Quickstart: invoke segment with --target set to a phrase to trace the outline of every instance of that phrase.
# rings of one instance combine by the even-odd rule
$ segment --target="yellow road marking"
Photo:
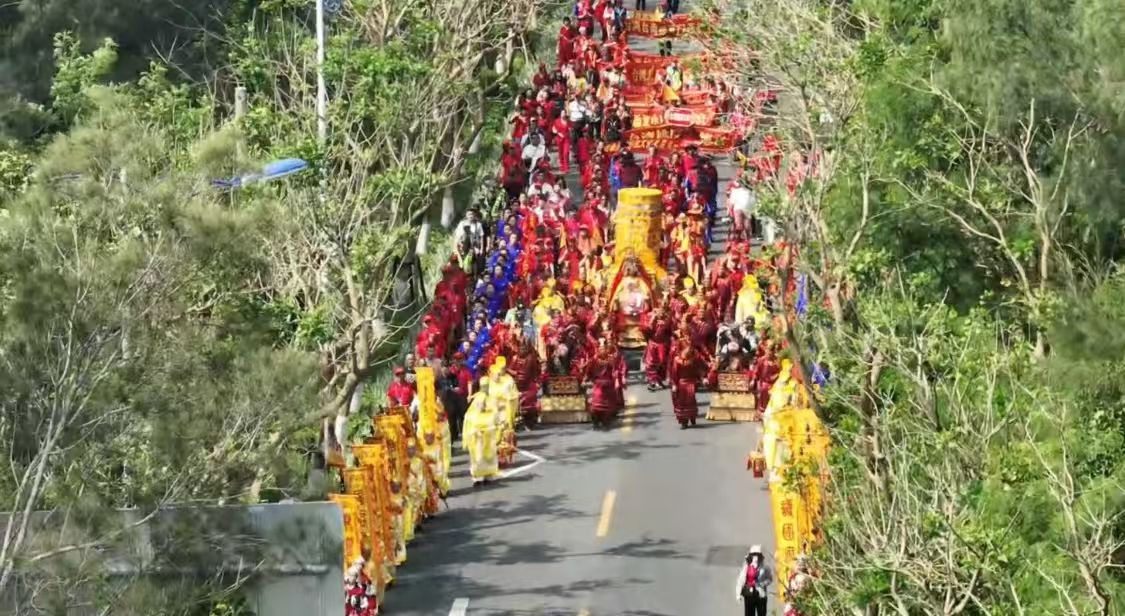
[[[632,419],[634,413],[633,408],[637,402],[636,396],[628,396],[626,400],[626,407],[622,416],[622,424],[621,431],[625,433],[631,432],[633,428]]]
[[[614,506],[616,498],[616,492],[611,490],[606,492],[603,502],[602,511],[597,528],[596,535],[599,539],[607,536]]]
[[[583,608],[578,612],[578,616],[590,616],[590,612],[587,608]]]

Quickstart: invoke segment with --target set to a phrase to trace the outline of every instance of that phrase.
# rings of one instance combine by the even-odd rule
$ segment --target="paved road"
[[[711,616],[742,613],[734,598],[734,575],[749,544],[760,543],[772,553],[773,532],[766,484],[745,471],[746,456],[757,444],[759,424],[732,424],[703,421],[695,428],[682,431],[672,415],[669,391],[650,392],[639,382],[628,387],[629,406],[620,424],[604,432],[585,425],[551,426],[520,435],[520,464],[531,467],[496,484],[473,490],[468,477],[467,461],[461,453],[455,457],[450,509],[432,521],[409,548],[409,559],[387,598],[387,613],[398,616],[469,615]],[[723,163],[718,167],[724,184],[732,170]],[[459,599],[468,599],[466,611],[452,610]]]
[[[744,469],[746,458],[759,439],[759,424],[734,424],[700,421],[698,427],[682,431],[672,415],[669,391],[649,392],[636,373],[627,394],[629,405],[619,425],[605,432],[586,425],[550,426],[518,436],[523,453],[517,463],[529,467],[493,485],[472,489],[464,454],[455,456],[450,510],[430,522],[408,549],[408,562],[400,570],[397,585],[388,592],[385,612],[394,616],[470,615],[715,616],[742,614],[735,600],[734,577],[749,544],[760,543],[772,554],[773,534],[767,486]],[[720,158],[716,163],[724,187],[733,169]],[[632,41],[633,48],[655,53],[652,41]],[[723,228],[716,230],[716,250],[722,246]],[[569,177],[568,185],[578,187],[577,177]],[[775,601],[770,611],[780,613]]]
[[[387,594],[389,615],[447,615],[458,598],[469,599],[467,614],[661,616],[715,616],[741,613],[734,599],[734,574],[749,543],[773,543],[766,485],[744,470],[746,455],[757,442],[757,424],[731,424],[702,421],[695,429],[681,430],[672,415],[668,391],[650,393],[640,384],[629,388],[630,405],[620,425],[605,432],[586,426],[555,426],[520,435],[520,448],[545,460],[527,471],[475,491],[469,484],[466,460],[461,455],[455,463],[451,510],[431,522],[409,549],[409,561],[400,571],[399,584]],[[534,463],[529,457],[521,456],[521,464]]]

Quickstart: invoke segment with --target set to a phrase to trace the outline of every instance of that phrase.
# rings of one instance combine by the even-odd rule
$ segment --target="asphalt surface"
[[[628,407],[616,426],[602,432],[587,425],[548,426],[518,435],[521,452],[508,477],[485,487],[472,489],[465,454],[456,451],[448,510],[429,522],[408,548],[408,559],[385,600],[385,613],[395,616],[472,615],[715,616],[743,614],[735,594],[735,578],[748,546],[759,542],[772,555],[773,531],[767,483],[746,471],[746,459],[760,437],[760,425],[705,421],[707,395],[700,395],[701,417],[697,426],[683,431],[673,417],[669,390],[650,392],[641,382],[641,374],[633,373],[627,395]],[[715,160],[723,187],[729,181],[733,168],[721,156]],[[633,40],[633,48],[655,53],[654,42]],[[726,225],[719,225],[713,252],[721,249]],[[772,600],[769,613],[781,613],[776,600]],[[577,177],[571,176],[568,185],[578,187]]]

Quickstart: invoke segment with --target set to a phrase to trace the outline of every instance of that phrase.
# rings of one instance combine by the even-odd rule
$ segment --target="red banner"
[[[678,150],[684,137],[690,135],[693,129],[671,126],[659,126],[647,128],[635,129],[626,132],[629,149],[633,151],[645,151],[651,147],[655,147],[660,150]]]
[[[653,86],[636,86],[630,85],[621,89],[628,107],[649,106],[653,104],[656,91]],[[684,105],[689,107],[710,105],[711,92],[706,90],[681,90],[678,94]]]
[[[717,117],[717,112],[715,108],[707,105],[699,106],[690,106],[665,108],[657,105],[646,105],[632,107],[632,129],[643,129],[663,126],[667,125],[688,128],[689,127],[709,127],[714,125]]]
[[[632,12],[626,21],[626,33],[631,36],[662,39],[673,38],[685,38],[701,23],[697,18],[687,15],[675,15],[670,19],[665,19],[658,13],[646,13]]]
[[[716,152],[726,152],[732,150],[740,137],[740,133],[736,129],[724,127],[720,128],[702,127],[697,129],[697,133],[699,137],[699,146],[701,150]]]
[[[624,87],[622,90],[625,100],[626,105],[630,107],[643,106],[647,106],[652,104],[655,92],[652,86],[629,85]]]
[[[659,106],[641,106],[632,108],[632,129],[643,129],[662,126],[666,124],[664,108]]]
[[[705,105],[710,103],[711,92],[707,90],[680,90],[679,95],[684,104],[688,106],[701,105]]]
[[[623,72],[626,83],[641,85],[649,85],[654,83],[656,79],[656,72],[664,68],[668,65],[662,61],[656,63],[644,61],[637,61],[631,58],[626,64]]]
[[[717,115],[715,108],[707,105],[699,106],[687,106],[670,108],[664,111],[664,118],[667,123],[675,126],[692,127],[709,127],[714,125]]]

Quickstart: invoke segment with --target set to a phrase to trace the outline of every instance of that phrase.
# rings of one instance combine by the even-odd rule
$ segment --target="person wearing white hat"
[[[766,616],[767,610],[768,587],[772,580],[772,572],[766,563],[760,545],[753,545],[747,554],[736,581],[736,598],[744,606],[744,616]]]

